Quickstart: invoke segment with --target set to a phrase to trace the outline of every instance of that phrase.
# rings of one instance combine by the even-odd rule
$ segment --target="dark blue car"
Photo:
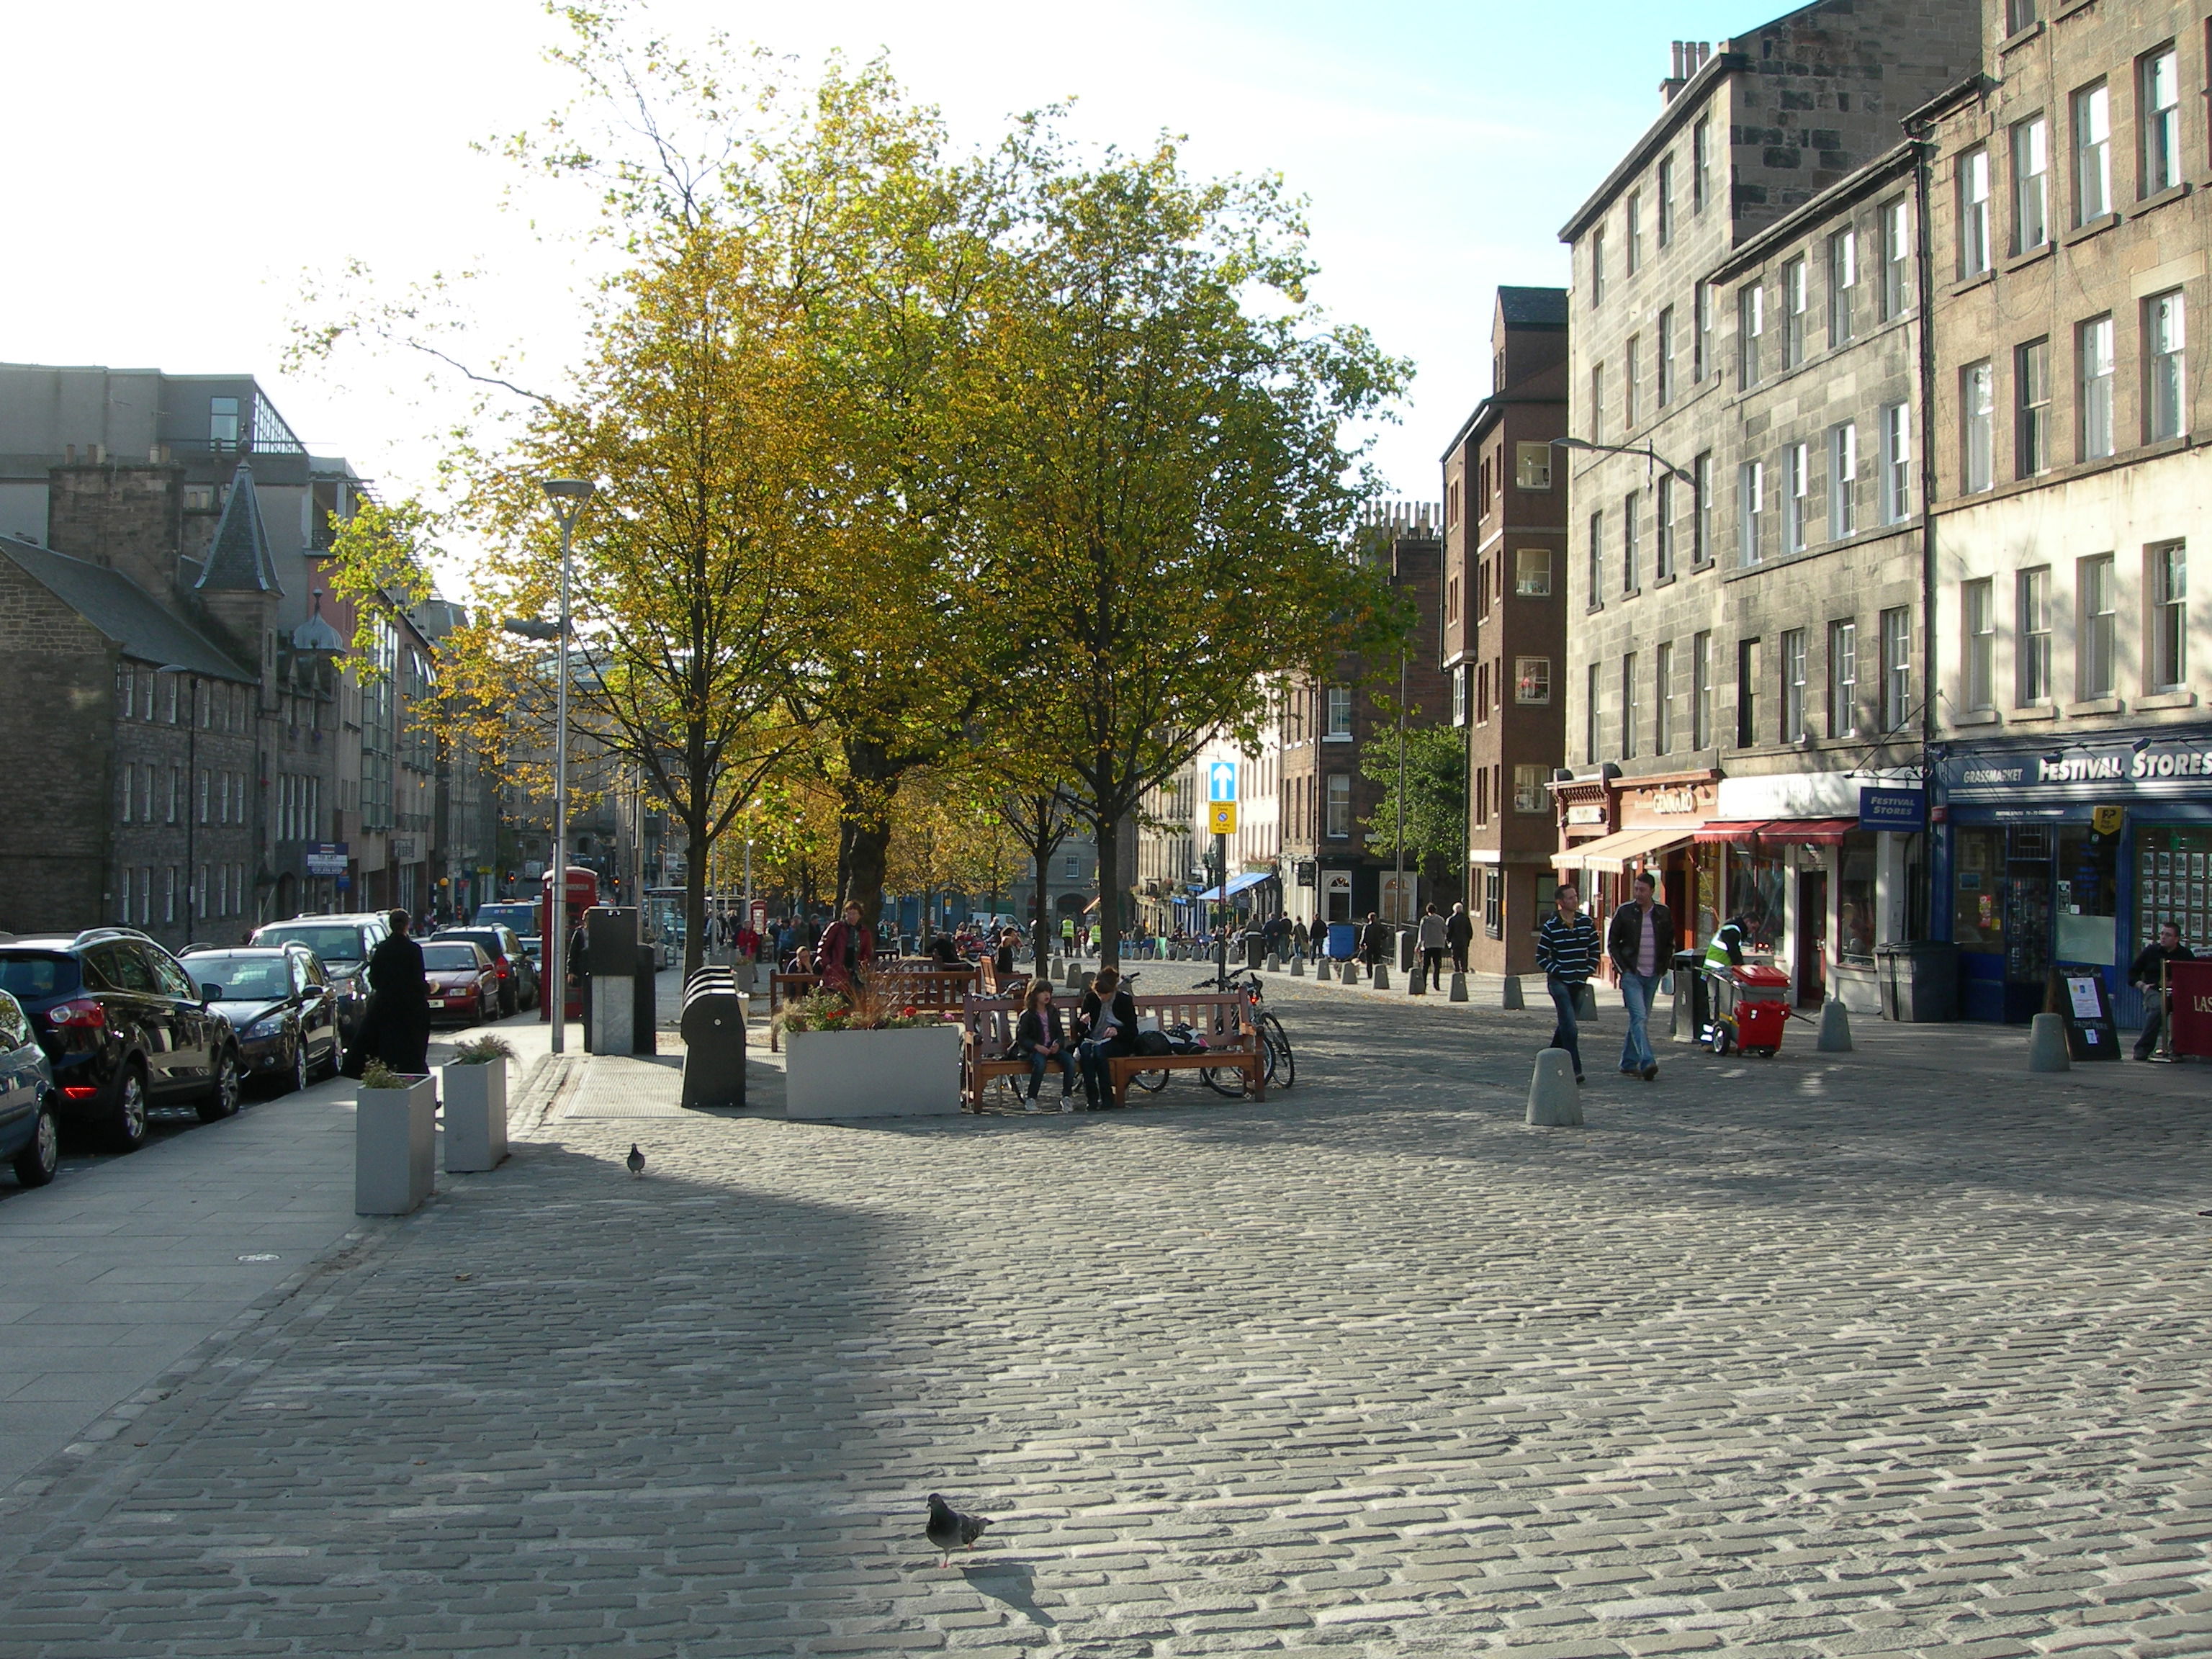
[[[21,1004],[9,994],[0,990],[0,1158],[9,1160],[18,1180],[26,1187],[42,1186],[52,1181],[59,1165],[60,1146],[52,1070]]]

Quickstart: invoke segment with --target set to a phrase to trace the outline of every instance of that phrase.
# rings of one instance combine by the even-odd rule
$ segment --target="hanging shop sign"
[[[1923,790],[1863,786],[1859,793],[1859,826],[1863,830],[1916,833],[1926,828],[1926,796]]]

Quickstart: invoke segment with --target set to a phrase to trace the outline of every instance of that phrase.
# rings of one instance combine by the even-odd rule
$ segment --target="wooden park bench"
[[[970,995],[963,1010],[962,1083],[963,1109],[981,1113],[985,1088],[995,1079],[1027,1076],[1030,1069],[1028,1059],[1008,1055],[1023,1006],[1018,1000],[987,994]]]
[[[1019,1005],[1030,982],[1029,975],[1018,972],[1002,975],[997,970],[994,961],[987,957],[979,962],[977,972],[981,994],[987,998],[1010,1000]]]
[[[1206,1051],[1185,1054],[1128,1054],[1114,1057],[1108,1064],[1115,1105],[1124,1105],[1130,1082],[1142,1073],[1181,1070],[1233,1070],[1243,1073],[1249,1098],[1264,1100],[1264,1065],[1256,1030],[1250,1022],[1249,1000],[1238,994],[1185,993],[1133,996],[1139,1023],[1157,1019],[1161,1029],[1184,1024],[1206,1038]],[[970,997],[963,1012],[963,1090],[965,1109],[980,1112],[987,1085],[998,1078],[1028,1075],[1028,1060],[1007,1057],[1022,1006],[1009,999]]]

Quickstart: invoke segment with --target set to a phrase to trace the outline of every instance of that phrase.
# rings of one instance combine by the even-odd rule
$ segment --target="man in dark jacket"
[[[1634,877],[1632,900],[1617,909],[1607,929],[1607,951],[1616,969],[1629,1021],[1620,1066],[1622,1073],[1655,1081],[1659,1072],[1648,1039],[1650,1007],[1660,978],[1667,970],[1674,950],[1674,928],[1669,911],[1655,901],[1656,880],[1648,870]]]
[[[420,946],[409,935],[410,916],[404,909],[389,913],[390,934],[372,951],[366,969],[373,998],[365,1021],[362,1045],[396,1073],[416,1078],[429,1074],[427,1054],[431,1029],[424,963]]]
[[[1119,971],[1112,967],[1101,968],[1079,1004],[1075,1030],[1079,1042],[1078,1055],[1086,1100],[1091,1109],[1116,1105],[1108,1060],[1135,1052],[1137,1015],[1130,993],[1121,987]]]
[[[1369,912],[1361,936],[1360,954],[1362,963],[1370,969],[1382,962],[1390,945],[1390,929],[1380,922],[1376,912]]]
[[[2133,1049],[2134,1058],[2139,1061],[2148,1060],[2158,1045],[2166,1013],[2163,968],[2166,962],[2195,960],[2193,951],[2181,943],[2178,924],[2170,921],[2160,924],[2156,941],[2143,947],[2130,969],[2130,981],[2142,990],[2145,1011],[2143,1029]]]
[[[1464,902],[1455,902],[1446,923],[1446,940],[1456,971],[1462,973],[1468,971],[1469,952],[1473,934],[1473,925]]]

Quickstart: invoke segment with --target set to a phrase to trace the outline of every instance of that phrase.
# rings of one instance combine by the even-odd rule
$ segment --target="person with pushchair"
[[[1705,953],[1702,968],[1708,983],[1709,1019],[1717,1026],[1725,1014],[1733,1012],[1735,987],[1735,970],[1744,964],[1744,945],[1750,937],[1749,923],[1740,915],[1729,919],[1710,937]]]

